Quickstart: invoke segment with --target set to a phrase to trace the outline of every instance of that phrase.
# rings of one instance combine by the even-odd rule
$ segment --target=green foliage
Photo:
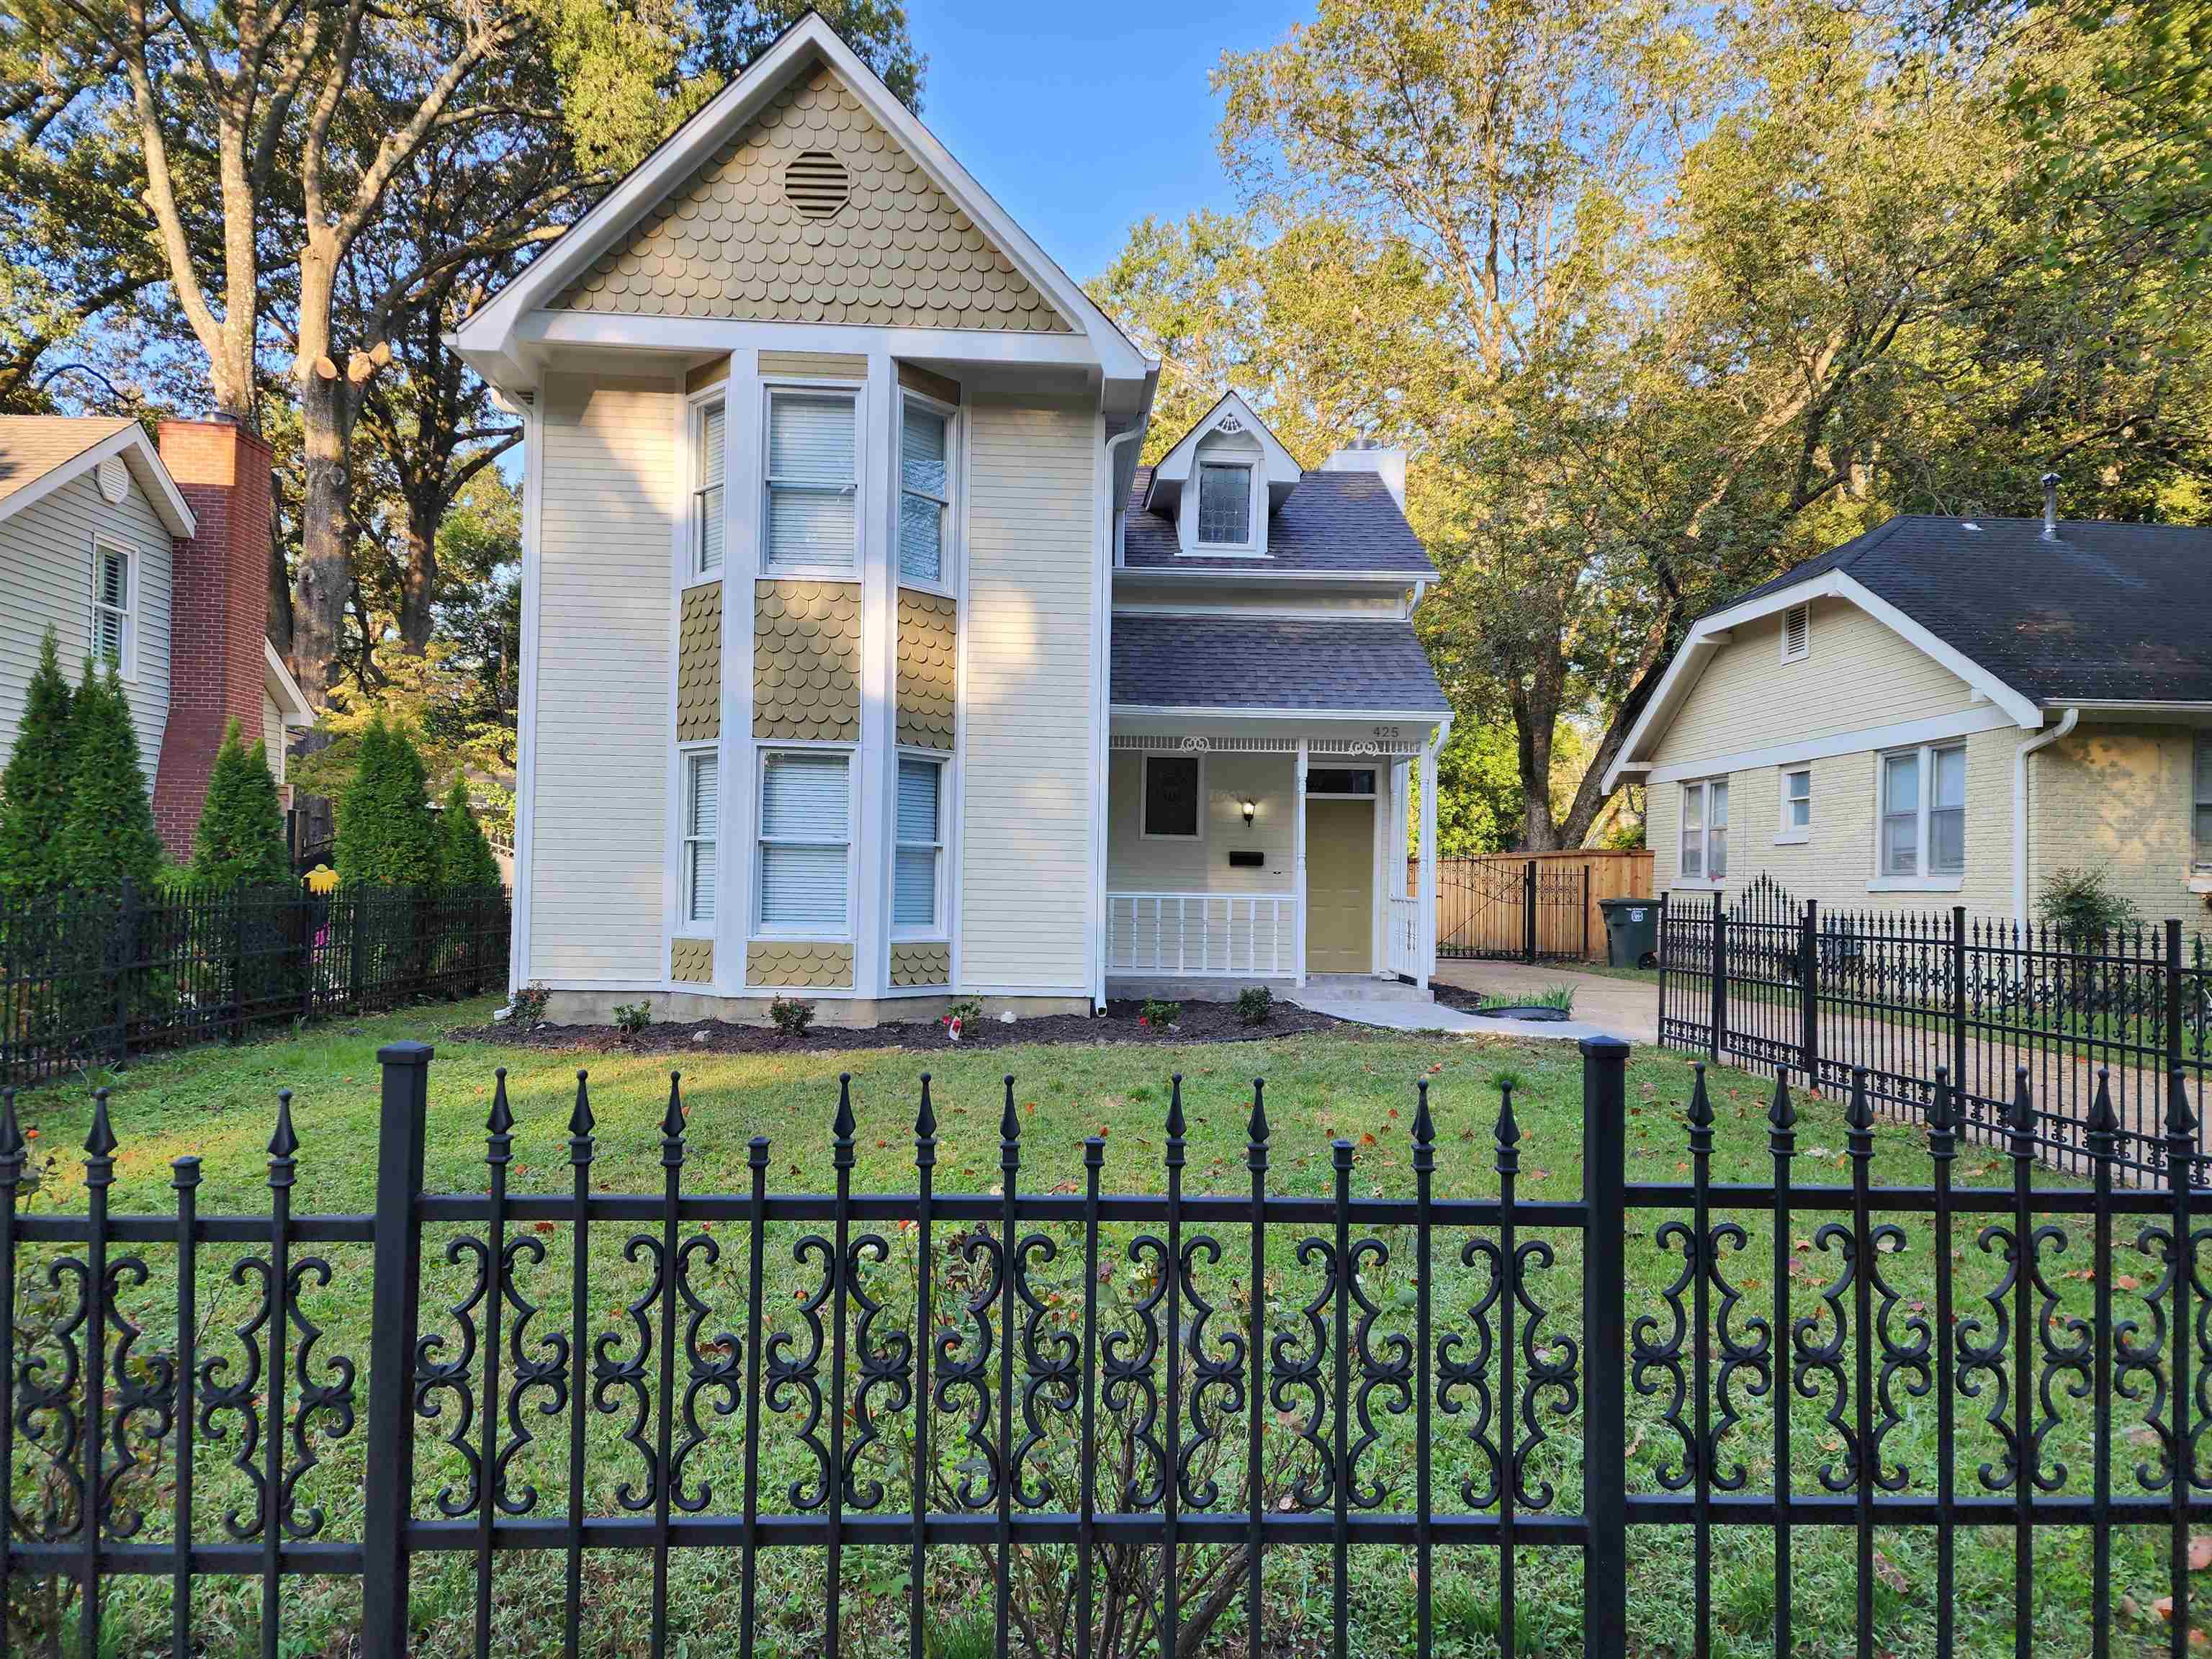
[[[276,885],[289,882],[291,872],[283,835],[280,800],[262,745],[245,743],[238,720],[230,720],[210,773],[206,797],[196,830],[190,878],[204,886]]]
[[[550,989],[542,984],[533,982],[521,987],[513,993],[510,1001],[513,1019],[519,1026],[526,1028],[544,1019],[550,1003]]]
[[[779,1032],[787,1038],[797,1038],[805,1035],[816,1017],[816,1006],[812,1003],[793,1000],[779,996],[772,1000],[769,1011],[771,1020]]]
[[[163,851],[153,819],[149,788],[141,769],[131,712],[119,680],[111,667],[103,677],[88,659],[70,711],[67,810],[57,845],[70,886],[93,890],[116,890],[127,881],[144,885],[153,883],[162,866]]]
[[[496,889],[502,884],[498,862],[475,816],[466,786],[457,778],[445,797],[444,808],[438,817],[437,882],[447,889]]]
[[[2138,926],[2142,916],[2134,902],[2113,886],[2108,869],[2069,866],[2055,870],[2041,883],[2037,904],[2038,917],[2069,937],[2094,938]]]
[[[1249,986],[1241,989],[1236,1005],[1240,1020],[1247,1026],[1256,1026],[1265,1024],[1272,1016],[1273,999],[1270,988],[1265,986]]]
[[[414,888],[435,884],[439,872],[439,838],[427,799],[424,763],[407,733],[379,718],[372,719],[362,734],[355,777],[338,803],[337,867],[341,878],[349,884]]]
[[[1176,1001],[1149,998],[1144,1004],[1140,1014],[1141,1022],[1151,1027],[1164,1028],[1173,1025],[1181,1018],[1181,1004]]]
[[[68,884],[68,873],[60,856],[61,831],[67,817],[71,692],[58,664],[56,634],[49,626],[42,640],[40,664],[28,684],[14,747],[4,774],[0,774],[0,893],[27,895],[55,891]]]
[[[649,1001],[641,1000],[635,1003],[615,1005],[612,1012],[616,1026],[627,1036],[635,1036],[648,1029],[653,1021],[653,1009]]]
[[[1481,996],[1478,1000],[1475,1012],[1487,1013],[1516,1008],[1538,1007],[1556,1009],[1571,1014],[1576,995],[1575,987],[1561,984],[1534,991],[1517,991]]]

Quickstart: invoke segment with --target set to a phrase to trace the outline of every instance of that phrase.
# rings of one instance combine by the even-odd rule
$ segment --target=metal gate
[[[1589,871],[1587,864],[1571,870],[1548,870],[1532,859],[1515,866],[1480,859],[1453,860],[1439,866],[1437,878],[1437,956],[1442,958],[1535,962],[1585,960],[1589,956]]]

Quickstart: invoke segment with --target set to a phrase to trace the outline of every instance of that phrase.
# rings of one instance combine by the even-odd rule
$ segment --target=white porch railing
[[[1411,896],[1389,896],[1386,921],[1386,941],[1388,972],[1418,981],[1425,969],[1421,955],[1420,901]]]
[[[1289,895],[1161,892],[1111,892],[1108,893],[1108,973],[1291,977],[1295,973],[1298,921],[1297,899]]]

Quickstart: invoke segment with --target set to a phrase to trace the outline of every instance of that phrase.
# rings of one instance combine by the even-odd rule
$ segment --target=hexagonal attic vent
[[[811,149],[798,155],[785,166],[783,179],[784,196],[801,216],[816,220],[832,217],[849,199],[852,179],[844,165],[831,153]]]

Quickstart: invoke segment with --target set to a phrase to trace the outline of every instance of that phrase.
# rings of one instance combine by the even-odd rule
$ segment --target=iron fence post
[[[1808,1091],[1818,1087],[1820,969],[1819,963],[1817,901],[1806,900],[1801,922],[1799,980],[1801,1028],[1801,1063]]]
[[[113,981],[116,1033],[111,1062],[118,1068],[128,1063],[129,1053],[130,988],[131,964],[137,952],[137,915],[138,903],[136,883],[126,876],[123,883],[114,939],[115,968]]]
[[[1591,867],[1586,860],[1582,869],[1582,958],[1586,963],[1590,960],[1590,933]]]
[[[1585,1367],[1583,1471],[1586,1528],[1583,1635],[1584,1659],[1623,1659],[1626,1650],[1626,1228],[1613,1223],[1626,1215],[1625,1075],[1630,1045],[1615,1036],[1583,1038],[1583,1200],[1586,1214],[1583,1297]]]
[[[413,1474],[412,1352],[418,1316],[421,1234],[418,1201],[422,1187],[428,1074],[434,1050],[427,1044],[403,1041],[379,1050],[382,1079],[374,1232],[368,1443],[377,1450],[368,1462],[364,1495],[363,1652],[366,1659],[405,1659],[409,1627],[409,1551],[406,1535]]]
[[[1711,961],[1711,1024],[1709,1036],[1709,1060],[1717,1065],[1723,1048],[1727,1007],[1726,918],[1720,895],[1716,894],[1713,902]]]
[[[1525,862],[1522,880],[1523,921],[1523,960],[1533,963],[1537,958],[1538,932],[1537,927],[1538,881],[1536,862],[1532,859]]]
[[[1952,1035],[1950,1075],[1962,1091],[1966,1085],[1967,994],[1966,954],[1967,925],[1966,907],[1962,904],[1953,906],[1950,991]]]
[[[2164,926],[2167,969],[2165,981],[2166,1073],[2174,1091],[2182,1091],[2184,1074],[2184,1019],[2182,922],[2179,918],[2168,918]],[[2182,1187],[2199,1185],[2198,1169],[2203,1159],[2200,1146],[2191,1160]],[[2191,1146],[2197,1146],[2192,1131]]]

